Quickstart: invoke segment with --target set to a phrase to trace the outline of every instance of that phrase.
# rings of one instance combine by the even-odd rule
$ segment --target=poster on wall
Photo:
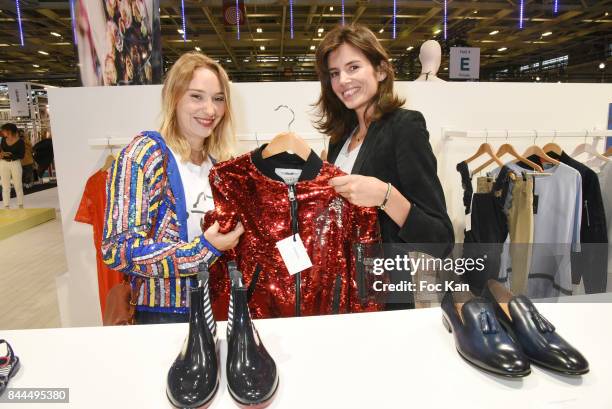
[[[13,82],[11,83],[7,83],[8,92],[9,96],[10,112],[10,117],[26,117],[30,115],[30,111],[28,101],[29,87],[27,83],[23,82]]]
[[[75,25],[81,82],[83,86],[99,86],[156,84],[161,83],[162,71],[160,24],[159,19],[159,0],[75,0]]]

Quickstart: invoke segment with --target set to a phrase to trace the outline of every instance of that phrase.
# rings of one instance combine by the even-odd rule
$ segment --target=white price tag
[[[471,231],[471,212],[465,215],[465,231],[467,232]]]
[[[312,263],[307,253],[300,236],[297,234],[277,242],[276,245],[287,268],[290,274],[293,275],[306,269],[312,267]]]

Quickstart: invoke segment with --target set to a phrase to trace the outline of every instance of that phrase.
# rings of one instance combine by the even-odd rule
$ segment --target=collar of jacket
[[[274,156],[281,162],[286,161],[288,168],[301,169],[302,172],[299,178],[298,182],[316,179],[324,163],[312,149],[305,163],[300,157],[299,162],[303,162],[303,165],[297,165],[295,158],[299,158],[295,155],[284,152]],[[284,180],[275,173],[275,167],[261,156],[267,144],[265,144],[251,152],[251,159],[254,166],[263,174],[269,178],[284,183]]]
[[[162,155],[165,155],[166,163],[167,168],[163,170],[167,173],[167,179],[170,184],[170,187],[175,197],[177,218],[179,223],[179,231],[180,239],[185,242],[188,242],[187,221],[187,215],[185,194],[178,167],[173,155],[171,153],[162,136],[157,131],[146,131],[141,134],[154,140],[162,150]]]

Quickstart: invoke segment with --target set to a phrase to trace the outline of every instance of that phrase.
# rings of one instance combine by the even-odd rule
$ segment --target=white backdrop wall
[[[442,128],[473,130],[551,130],[547,135],[540,135],[537,144],[552,140],[553,130],[604,129],[607,124],[608,104],[612,103],[612,84],[452,83],[417,83],[397,82],[397,92],[407,98],[406,107],[422,111],[427,121],[431,143],[438,160],[438,173],[443,185],[449,211],[459,242],[463,228],[462,193],[455,165],[472,154],[484,139],[443,139]],[[101,324],[99,307],[95,257],[91,227],[73,221],[87,178],[101,167],[109,151],[104,148],[89,147],[88,141],[95,138],[131,137],[141,130],[156,128],[159,122],[161,86],[132,86],[49,89],[51,119],[64,238],[69,270],[67,274],[67,302],[62,310],[63,326],[87,326]],[[303,135],[318,153],[323,148],[324,140],[311,125],[313,105],[319,94],[319,84],[315,82],[289,83],[240,83],[232,85],[232,102],[240,154],[257,146],[256,137],[261,142],[286,129],[291,116],[288,111],[273,111],[280,104],[289,105],[297,114],[291,130]],[[568,150],[584,141],[583,137],[557,139],[555,141]],[[510,140],[519,151],[533,143],[533,137]],[[489,139],[494,147],[506,141],[502,139]],[[603,140],[598,147],[603,149]]]

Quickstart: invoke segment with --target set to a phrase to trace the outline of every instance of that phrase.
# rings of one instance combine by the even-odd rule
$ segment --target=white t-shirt
[[[344,172],[348,174],[351,174],[353,168],[357,157],[362,145],[362,143],[351,151],[349,153],[348,148],[351,140],[350,136],[346,141],[338,155],[334,163],[334,164]]]
[[[214,204],[208,176],[213,165],[210,158],[206,157],[204,162],[199,166],[191,162],[182,162],[181,157],[170,149],[177,164],[181,178],[185,195],[187,215],[188,240],[191,241],[196,237],[202,234],[201,223],[202,218],[206,212],[214,209]]]

